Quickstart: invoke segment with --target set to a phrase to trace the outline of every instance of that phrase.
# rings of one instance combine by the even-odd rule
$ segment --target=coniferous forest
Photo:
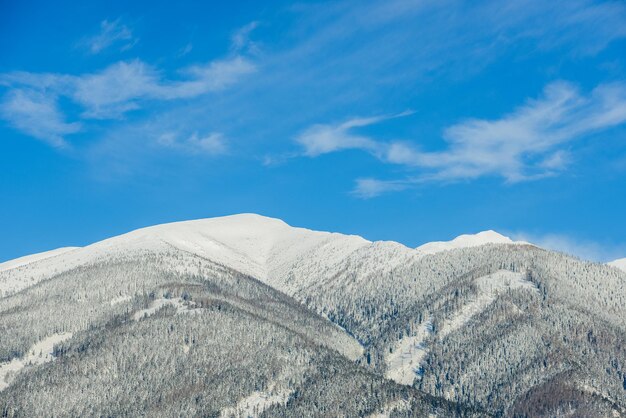
[[[342,245],[341,235],[318,236],[286,259],[280,248],[266,259],[268,268],[256,277],[221,255],[198,254],[176,245],[119,240],[104,246],[98,244],[0,271],[0,283],[8,283],[0,300],[0,410],[3,417],[60,416],[248,416],[276,417],[309,416],[392,416],[614,417],[626,415],[626,272],[529,245],[492,244],[426,254],[390,243],[362,243],[337,257],[322,256]]]

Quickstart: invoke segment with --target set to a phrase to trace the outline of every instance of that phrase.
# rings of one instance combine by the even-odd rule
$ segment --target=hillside
[[[338,416],[502,415],[507,416],[626,416],[626,273],[609,266],[587,262],[509,239],[491,231],[411,248],[392,242],[371,242],[360,237],[291,227],[280,220],[249,214],[147,227],[81,248],[64,249],[0,264],[0,407],[6,416],[37,416],[53,409],[59,415],[105,415]]]

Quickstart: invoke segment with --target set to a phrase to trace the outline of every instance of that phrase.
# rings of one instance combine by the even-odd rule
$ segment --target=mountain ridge
[[[430,401],[445,416],[454,416],[450,408],[459,408],[460,415],[549,416],[574,408],[582,416],[618,416],[626,411],[626,372],[620,359],[626,358],[626,275],[621,270],[511,240],[492,231],[437,244],[436,250],[422,251],[390,241],[369,241],[359,237],[292,227],[279,220],[248,214],[147,227],[79,248],[0,271],[0,326],[9,331],[0,342],[0,370],[9,380],[0,394],[0,409],[15,406],[24,415],[38,415],[56,400],[45,397],[51,391],[45,382],[59,382],[60,392],[75,393],[77,386],[67,377],[94,364],[92,356],[107,358],[105,367],[126,370],[126,383],[136,385],[147,365],[143,351],[150,350],[174,372],[192,361],[195,368],[215,370],[209,381],[195,382],[207,404],[196,410],[199,415],[230,415],[266,399],[253,416],[284,416],[295,411],[318,411],[310,417],[329,413],[362,416],[377,409],[404,416],[425,416]],[[185,383],[171,373],[172,386],[148,375],[155,387],[138,385],[142,397],[152,403],[162,396],[174,396]],[[31,348],[60,335],[72,337],[56,345],[46,360],[17,372],[14,367],[28,364]],[[88,415],[115,415],[113,408],[89,409],[96,398],[87,395],[76,398],[76,410]],[[120,382],[93,368],[97,380],[81,383],[97,392]],[[220,386],[210,382],[234,368],[238,372]],[[361,393],[349,407],[336,400],[345,398],[347,393]],[[120,391],[115,402],[130,406],[126,401],[127,391]],[[42,391],[18,392],[37,382]],[[119,344],[140,347],[126,354]]]
[[[159,251],[163,252],[172,247],[206,258],[267,282],[287,286],[295,285],[284,280],[295,265],[311,274],[318,274],[318,266],[311,266],[309,261],[320,259],[328,268],[348,258],[352,254],[368,247],[379,254],[377,258],[385,258],[388,266],[444,251],[489,244],[526,244],[515,242],[493,231],[486,231],[471,235],[462,235],[449,242],[428,243],[414,249],[394,241],[370,241],[360,236],[314,230],[291,226],[282,220],[251,213],[243,213],[226,216],[160,224],[137,229],[81,247],[66,247],[23,257],[0,264],[0,295],[16,292],[50,276],[51,272],[57,273],[94,262],[112,253]],[[28,282],[22,281],[10,272],[28,270],[30,278]]]

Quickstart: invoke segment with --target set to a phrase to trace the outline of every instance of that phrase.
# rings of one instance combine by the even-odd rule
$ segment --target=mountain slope
[[[68,272],[3,301],[1,308],[3,325],[9,325],[12,338],[0,342],[5,356],[17,352],[37,337],[62,330],[73,333],[72,338],[55,347],[54,361],[21,371],[0,395],[0,408],[6,416],[46,416],[52,410],[56,416],[202,416],[243,414],[254,399],[265,400],[253,404],[252,416],[288,403],[296,403],[319,416],[326,410],[342,405],[344,412],[353,416],[380,408],[398,399],[407,400],[414,409],[424,414],[440,411],[446,416],[458,409],[452,404],[387,382],[375,374],[357,368],[346,356],[358,355],[359,347],[338,328],[309,312],[291,299],[252,279],[235,272],[207,264],[202,265],[203,277],[161,270],[155,260],[127,259],[104,263]],[[333,396],[320,397],[309,388],[323,377]],[[130,293],[136,286],[143,289],[130,300],[111,304],[110,300],[121,292]],[[363,394],[362,401],[347,406],[342,399],[357,389]],[[24,326],[30,319],[34,325]]]
[[[148,408],[158,399],[175,399],[167,409],[173,414],[194,396],[209,409],[191,408],[189,414],[263,414],[267,416],[322,415],[364,416],[382,411],[406,417],[438,411],[444,416],[482,411],[504,416],[560,416],[564,410],[585,416],[618,416],[626,413],[626,274],[609,266],[587,262],[511,240],[491,231],[412,249],[393,242],[370,242],[363,238],[291,227],[280,220],[246,214],[144,228],[81,248],[0,271],[0,285],[11,282],[13,287],[0,298],[0,326],[10,338],[0,340],[0,362],[7,364],[29,354],[29,349],[51,335],[73,335],[57,349],[58,359],[10,375],[11,382],[0,396],[0,403],[16,414],[41,411],[27,406],[53,405],[46,383],[52,381],[69,393],[77,388],[66,378],[100,358],[105,369],[119,370],[112,375],[94,370],[93,394],[78,399],[73,412],[115,414],[112,404],[93,406],[99,389],[113,383],[121,370],[129,370],[126,385],[155,377],[141,375],[141,369],[150,368],[138,354],[150,348],[150,358],[167,365],[166,375],[172,382],[134,388],[142,398],[125,398],[122,390],[113,403]],[[210,379],[222,379],[229,368],[237,370],[238,379],[225,380],[221,388],[182,373],[187,354],[199,349],[193,368],[211,368]],[[172,395],[189,378],[196,386],[183,394]],[[131,359],[119,353],[119,344],[135,347]],[[215,345],[213,355],[203,351],[210,340]],[[40,389],[23,394],[21,389],[37,384]],[[241,351],[233,357],[230,353],[240,344]]]
[[[75,250],[80,247],[63,247],[57,249],[35,254],[22,257],[5,262],[0,264],[0,271],[8,270],[23,266],[42,260],[50,258]]]
[[[75,248],[65,254],[58,250],[49,256],[31,256],[5,263],[8,267],[0,271],[0,290],[6,293],[18,291],[61,272],[123,254],[132,254],[136,255],[162,253],[174,249],[207,259],[264,281],[276,275],[285,276],[289,268],[301,260],[304,254],[315,251],[318,257],[328,263],[370,243],[361,237],[313,231],[302,228],[293,228],[280,220],[252,214],[241,214],[224,217],[166,224],[140,229],[81,248]]]

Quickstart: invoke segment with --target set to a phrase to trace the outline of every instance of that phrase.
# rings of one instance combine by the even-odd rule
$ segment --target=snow
[[[79,249],[79,247],[64,247],[49,251],[26,256],[0,263],[0,297],[6,296],[19,291],[40,281],[38,272],[36,266],[42,262],[49,261],[52,266],[56,260],[61,259],[65,255],[69,254]]]
[[[488,230],[471,235],[461,235],[450,241],[437,241],[424,244],[416,248],[419,251],[424,254],[434,254],[442,251],[479,246],[487,244],[527,244],[526,242],[518,241],[514,241],[507,237],[492,230]]]
[[[15,378],[18,373],[27,366],[37,366],[54,360],[53,349],[55,345],[72,337],[72,333],[63,333],[59,334],[54,334],[34,344],[28,351],[22,359],[14,359],[9,362],[4,363],[0,363],[0,391],[6,389]]]
[[[614,408],[618,408],[620,410],[614,409],[612,411],[612,415],[616,417],[622,417],[622,414],[626,414],[626,408],[619,406],[620,405],[619,401],[610,396],[608,393],[599,390],[594,387],[587,384],[583,384],[578,387],[582,390],[590,394],[598,396],[612,404]]]
[[[441,338],[460,328],[488,307],[496,298],[499,293],[511,289],[524,289],[539,292],[535,284],[527,280],[525,274],[504,270],[500,270],[495,273],[480,277],[474,281],[478,291],[475,299],[467,303],[452,316],[444,321],[437,334]],[[386,370],[385,377],[394,381],[399,384],[411,386],[419,375],[421,364],[429,353],[427,342],[433,333],[432,319],[428,318],[421,325],[415,335],[406,336],[397,341],[393,347],[393,351],[385,356]],[[388,417],[392,410],[387,410],[371,416],[376,417]]]
[[[197,273],[198,263],[185,262],[180,256],[193,257],[200,261],[217,263],[258,279],[279,290],[294,296],[311,286],[323,286],[341,271],[349,271],[353,279],[350,283],[357,286],[369,277],[386,273],[398,265],[410,263],[414,259],[439,251],[489,243],[514,243],[510,239],[490,230],[474,235],[463,235],[449,242],[434,242],[412,249],[398,243],[386,241],[372,242],[358,236],[316,231],[290,226],[281,220],[253,214],[240,214],[230,216],[170,223],[140,229],[80,248],[68,248],[21,258],[0,264],[0,297],[5,297],[74,268],[116,258],[141,258],[148,254],[174,254],[176,257],[163,257],[164,266],[178,272]],[[123,303],[127,299],[120,299],[110,303]]]
[[[410,403],[402,398],[397,400],[393,401],[386,404],[378,411],[369,415],[368,418],[389,418],[392,412],[397,411],[399,412],[408,411],[410,407]]]
[[[161,253],[178,251],[223,265],[266,282],[272,277],[282,277],[288,274],[294,265],[302,264],[306,266],[312,255],[323,264],[335,263],[357,249],[371,243],[361,237],[334,233],[313,231],[308,229],[292,227],[280,220],[252,214],[242,214],[222,217],[172,223],[143,228],[84,247],[47,257],[33,257],[26,265],[29,270],[24,270],[25,263],[17,260],[10,261],[12,269],[0,272],[0,297],[17,292],[60,273],[77,267],[113,257],[141,256],[147,253]]]
[[[416,335],[412,336],[406,336],[397,341],[392,352],[387,354],[385,361],[387,368],[385,377],[403,385],[412,385],[417,376],[422,361],[428,353],[426,341],[432,332],[432,323],[428,319],[420,327]]]
[[[262,280],[267,280],[271,272],[286,265],[290,267],[298,256],[316,247],[327,245],[334,240],[356,242],[360,245],[365,245],[370,242],[360,237],[314,231],[302,228],[292,227],[280,220],[252,214],[242,214],[223,217],[167,224],[141,229],[100,243],[101,246],[128,246],[130,242],[137,243],[143,248],[166,244],[177,249],[217,262]]]
[[[525,274],[513,272],[505,270],[500,270],[492,274],[480,277],[475,281],[478,288],[478,293],[475,299],[466,304],[452,317],[445,320],[439,331],[438,335],[442,338],[466,324],[473,317],[485,310],[496,298],[498,293],[506,291],[508,289],[525,289],[531,291],[540,292],[535,284],[527,280]]]
[[[326,313],[322,312],[321,311],[320,315],[338,329],[342,331],[349,339],[349,343],[348,343],[341,347],[341,353],[346,357],[353,361],[355,361],[364,355],[365,350],[362,344],[349,333],[345,328],[340,325],[333,322],[329,319]]]
[[[623,259],[618,259],[611,262],[607,263],[609,265],[617,268],[621,270],[626,272],[626,258],[621,258]]]
[[[136,321],[147,318],[153,315],[160,309],[168,305],[172,306],[177,309],[177,314],[197,312],[199,313],[202,310],[198,309],[195,309],[187,303],[181,298],[175,298],[169,299],[165,298],[161,298],[153,301],[150,305],[150,307],[140,310],[134,313],[133,318]]]
[[[269,407],[276,404],[284,404],[289,400],[289,396],[294,392],[283,389],[276,389],[273,383],[266,392],[256,391],[244,398],[238,401],[236,406],[224,408],[220,413],[220,418],[227,418],[234,417],[239,418],[258,417]]]
[[[395,242],[387,241],[378,241],[364,245],[338,251],[334,254],[325,252],[326,248],[320,248],[304,254],[295,262],[287,273],[274,275],[268,284],[275,288],[295,297],[303,303],[306,299],[307,295],[328,292],[339,287],[341,292],[354,292],[362,286],[368,286],[373,281],[392,273],[395,268],[402,265],[410,265],[415,261],[424,256],[417,251]]]
[[[80,247],[64,247],[48,251],[25,256],[16,259],[10,260],[0,264],[0,271],[4,271],[19,267],[25,266],[31,263],[41,260],[57,256],[77,249]]]
[[[115,306],[115,305],[131,301],[132,299],[132,297],[128,295],[122,295],[109,301],[110,306]]]

